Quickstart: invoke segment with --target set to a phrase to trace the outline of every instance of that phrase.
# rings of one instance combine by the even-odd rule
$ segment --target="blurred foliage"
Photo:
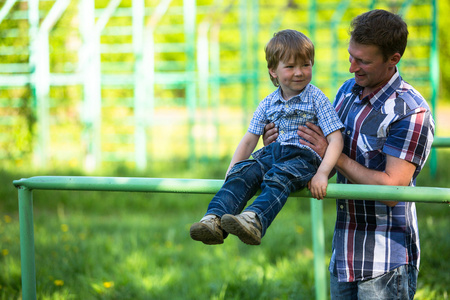
[[[447,29],[450,28],[450,18],[448,18],[444,12],[450,11],[450,1],[437,1],[439,5],[439,27],[439,55],[440,73],[441,85],[440,96],[440,100],[448,102],[450,101],[450,37],[450,31]]]
[[[260,246],[246,246],[233,236],[228,237],[223,245],[207,246],[191,240],[188,233],[190,225],[202,217],[212,195],[71,191],[34,190],[33,195],[37,292],[37,299],[267,299],[314,299],[314,275],[310,202],[306,199],[290,198],[269,229]],[[449,299],[450,238],[445,229],[449,227],[448,206],[444,204],[417,203],[417,210],[421,243],[421,266],[415,300]],[[0,270],[0,299],[21,299],[19,229],[17,189],[11,184],[13,180],[37,175],[84,176],[83,170],[65,168],[42,171],[16,167],[12,172],[0,168],[0,181],[6,183],[0,187]],[[174,161],[170,163],[159,163],[151,169],[139,172],[122,165],[103,170],[102,176],[184,178],[204,178],[221,179],[228,164],[226,160],[213,164],[205,164],[194,170],[188,167],[188,161]],[[325,258],[324,266],[328,265],[336,211],[334,200],[324,200]],[[435,178],[431,178],[428,163],[417,179],[419,185],[447,187],[450,179],[450,169],[439,168]],[[440,150],[439,165],[445,166],[450,157],[449,150]]]
[[[194,138],[197,150],[197,159],[222,159],[233,150],[246,126],[255,103],[274,89],[268,78],[263,49],[265,44],[274,32],[284,28],[295,28],[310,35],[312,21],[309,13],[310,3],[298,0],[279,2],[260,0],[258,10],[254,12],[251,1],[226,1],[196,0],[196,38],[200,38],[201,28],[207,28],[209,42],[213,45],[215,38],[219,43],[219,66],[210,66],[208,77],[209,91],[201,90],[197,84],[196,114],[187,108],[189,101],[186,97],[186,80],[192,79],[186,73],[188,49],[184,25],[183,0],[172,0],[168,12],[160,19],[153,36],[156,44],[154,56],[156,76],[170,75],[180,79],[154,85],[155,116],[146,132],[149,140],[147,147],[148,157],[154,160],[184,158],[189,155],[187,139]],[[78,1],[72,1],[49,33],[50,59],[50,73],[56,75],[74,76],[74,84],[52,84],[49,93],[49,163],[81,167],[92,142],[88,137],[90,128],[81,115],[85,88],[79,81],[81,51],[84,42],[79,30],[82,12]],[[133,84],[123,84],[123,78],[131,78],[136,70],[134,63],[138,57],[133,52],[131,5],[133,0],[123,0],[120,4],[116,14],[111,17],[102,33],[101,71],[104,76],[121,75],[116,84],[102,85],[102,132],[101,147],[107,157],[102,166],[124,160],[134,164],[134,136],[135,132],[134,89]],[[398,12],[403,1],[352,1],[340,18],[336,11],[343,2],[338,0],[316,1],[318,12],[315,16],[316,61],[313,82],[331,99],[339,85],[349,76],[347,46],[349,21],[372,5]],[[19,86],[1,86],[0,94],[0,160],[11,165],[30,163],[37,144],[37,134],[42,133],[36,115],[36,96],[32,85]],[[32,66],[29,62],[30,30],[27,17],[28,2],[18,0],[0,24],[0,75],[28,75]],[[429,22],[431,2],[415,3],[406,13],[405,19],[410,19],[410,44],[401,67],[403,76],[428,99],[431,89],[428,79],[429,73],[428,66],[430,27],[421,25]],[[450,62],[450,34],[447,30],[450,20],[442,13],[450,9],[449,1],[437,1],[439,8],[440,102],[450,100],[450,75],[447,66]],[[55,1],[39,1],[41,24]],[[145,0],[147,23],[160,0]],[[97,20],[110,1],[95,0]],[[336,44],[332,45],[332,26],[336,31]],[[0,0],[0,7],[6,3]]]

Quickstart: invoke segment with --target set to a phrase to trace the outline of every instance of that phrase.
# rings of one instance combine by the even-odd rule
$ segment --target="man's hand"
[[[278,136],[278,129],[276,128],[274,123],[270,123],[266,125],[264,129],[263,140],[264,146],[267,146],[276,140]]]
[[[320,127],[317,126],[307,121],[306,126],[299,126],[297,134],[304,139],[300,139],[300,143],[307,146],[311,148],[316,152],[323,158],[325,154],[326,150],[328,146],[328,143]]]

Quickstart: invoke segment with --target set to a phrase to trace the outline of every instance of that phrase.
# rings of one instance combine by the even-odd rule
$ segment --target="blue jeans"
[[[262,225],[262,236],[285,204],[290,193],[305,187],[310,179],[314,176],[320,163],[320,159],[309,150],[287,145],[281,145],[278,143],[273,143],[263,149],[262,155],[258,159],[245,160],[235,164],[230,170],[223,186],[213,198],[210,203],[206,214],[214,214],[221,217],[225,214],[229,214],[236,215],[242,212],[247,203],[256,193],[261,188],[261,193],[246,210],[256,213]]]
[[[415,267],[407,265],[403,265],[381,276],[368,280],[353,282],[338,282],[336,276],[331,273],[330,276],[330,284],[331,300],[345,299],[346,300],[367,300],[371,299],[384,300],[400,299],[409,300],[413,300],[416,290],[418,272]]]

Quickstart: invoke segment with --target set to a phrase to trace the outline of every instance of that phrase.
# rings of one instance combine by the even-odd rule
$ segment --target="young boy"
[[[225,183],[211,201],[206,214],[198,223],[194,223],[189,230],[191,238],[209,245],[221,244],[228,233],[236,235],[246,244],[259,245],[268,227],[284,205],[290,193],[308,186],[313,196],[319,200],[325,197],[329,174],[333,168],[342,150],[343,144],[341,130],[343,125],[327,97],[317,88],[310,84],[314,59],[314,45],[304,34],[294,30],[284,30],[275,34],[266,46],[265,51],[269,74],[273,83],[278,89],[265,98],[259,105],[253,116],[248,130],[239,144],[228,168]],[[297,132],[298,125],[304,125],[307,121],[319,125],[327,138],[329,145],[323,159],[309,147],[301,144]],[[253,153],[260,137],[264,132],[264,126],[270,122],[275,123],[279,131],[279,136],[275,142]],[[241,213],[248,201],[255,195],[260,187],[262,191],[260,195]],[[252,153],[253,159],[248,159]]]

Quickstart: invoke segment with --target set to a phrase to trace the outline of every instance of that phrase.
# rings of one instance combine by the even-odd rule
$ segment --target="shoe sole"
[[[202,223],[198,222],[193,224],[190,229],[190,235],[193,240],[200,241],[204,243],[205,244],[210,245],[223,244],[223,238],[215,234],[215,232],[211,230],[208,226]]]
[[[237,236],[240,240],[246,244],[251,245],[260,245],[262,239],[250,231],[244,226],[240,223],[238,219],[233,215],[226,214],[222,217],[221,222],[222,227],[225,231],[229,233]]]

